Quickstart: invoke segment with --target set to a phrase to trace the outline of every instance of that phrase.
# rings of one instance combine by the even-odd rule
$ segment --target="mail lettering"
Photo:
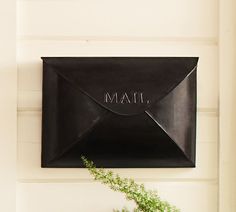
[[[111,104],[149,104],[150,102],[150,100],[146,99],[145,96],[143,92],[125,92],[121,93],[115,92],[113,93],[108,92],[104,93],[104,103]]]

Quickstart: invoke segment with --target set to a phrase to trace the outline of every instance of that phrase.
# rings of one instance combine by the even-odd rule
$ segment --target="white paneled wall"
[[[187,37],[216,38],[217,34],[218,2],[215,0],[162,0],[122,0],[118,1],[114,0],[77,0],[62,1],[60,0],[29,0],[19,2],[18,31],[20,36],[43,37],[50,37],[54,40],[54,36],[82,37],[86,40],[89,36],[95,37],[103,37],[108,39],[111,37],[121,37],[128,36],[130,39],[140,37],[149,37],[153,38],[160,37]]]
[[[1,0],[0,5],[0,74],[0,144],[1,148],[0,149],[0,211],[13,212],[15,211],[15,204],[16,196],[15,198],[16,180],[16,166],[17,126],[17,80],[16,57],[16,2],[13,0]],[[4,4],[4,7],[1,5]]]
[[[121,208],[125,205],[132,209],[134,204],[125,200],[122,194],[116,193],[97,183],[89,183],[85,182],[81,183],[66,183],[62,182],[46,183],[37,183],[34,182],[30,183],[21,183],[18,188],[19,190],[19,204],[18,209],[19,211],[30,212],[57,211],[62,212],[66,211],[75,212],[94,212],[92,211],[101,212],[112,212],[112,208]],[[158,189],[160,195],[174,204],[181,207],[182,211],[199,212],[210,212],[208,211],[216,212],[217,210],[216,198],[217,194],[217,188],[214,183],[196,182],[166,182],[150,183],[145,183],[145,187],[152,189]]]
[[[236,118],[235,120],[236,114],[235,106],[236,104],[236,94],[235,96],[236,85],[235,81],[236,77],[236,73],[235,69],[236,65],[236,47],[236,15],[235,11],[236,5],[236,0],[221,0],[220,3],[220,30],[219,37],[220,35],[219,46],[220,50],[219,54],[220,74],[220,121],[220,154],[219,185],[220,189],[219,190],[219,211],[236,212],[236,203],[235,199],[236,195],[236,165],[235,167],[236,156],[235,152],[236,146]]]
[[[112,192],[104,186],[92,181],[86,170],[82,169],[40,169],[41,133],[42,67],[41,56],[199,56],[198,78],[197,147],[197,168],[167,169],[116,169],[115,171],[126,177],[132,177],[140,182],[144,182],[148,188],[157,189],[163,198],[175,204],[185,212],[216,212],[218,203],[218,72],[218,0],[149,0],[145,1],[137,0],[98,0],[18,0],[18,41],[17,52],[18,74],[18,189],[18,212],[50,212],[54,211],[65,212],[109,212],[114,207],[121,207],[125,204],[132,207],[132,203],[126,202],[122,195]]]

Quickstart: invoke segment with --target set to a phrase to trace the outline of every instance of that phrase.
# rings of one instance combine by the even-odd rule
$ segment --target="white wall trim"
[[[234,212],[236,209],[236,203],[235,199],[236,195],[236,163],[235,165],[236,157],[235,151],[236,149],[236,112],[235,108],[236,104],[236,44],[236,0],[220,0],[220,4],[219,35],[219,59],[220,99],[220,146],[219,152],[220,156],[219,161],[219,212]]]
[[[16,0],[2,0],[0,4],[0,12],[1,16],[0,21],[0,90],[0,161],[0,211],[5,212],[14,212],[16,209],[16,152],[17,130],[17,79],[16,56]]]

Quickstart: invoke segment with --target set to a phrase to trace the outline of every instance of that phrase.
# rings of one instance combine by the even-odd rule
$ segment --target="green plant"
[[[137,206],[138,207],[134,209],[134,212],[179,212],[181,211],[174,206],[171,206],[168,202],[164,201],[161,200],[156,191],[148,190],[145,188],[143,184],[139,185],[140,184],[135,183],[133,179],[121,178],[119,175],[115,174],[111,171],[106,171],[105,169],[101,168],[96,168],[95,164],[91,161],[90,161],[83,156],[82,155],[82,160],[85,166],[93,177],[94,177],[94,179],[99,181],[109,186],[112,190],[121,192],[125,194],[127,199],[129,200],[133,200],[136,204]],[[127,208],[123,208],[121,212],[128,212]],[[119,210],[114,210],[114,212],[119,212]]]

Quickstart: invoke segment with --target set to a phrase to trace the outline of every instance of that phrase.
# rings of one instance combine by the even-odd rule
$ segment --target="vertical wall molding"
[[[219,34],[219,48],[220,92],[220,145],[219,172],[219,212],[234,212],[236,209],[236,203],[235,199],[236,193],[236,164],[235,166],[236,156],[235,152],[236,148],[236,112],[235,108],[236,104],[236,38],[236,4],[235,0],[220,0],[220,5]]]
[[[2,0],[0,3],[0,12],[1,16],[0,21],[0,90],[0,146],[1,144],[0,153],[0,198],[1,202],[0,207],[0,211],[8,212],[12,212],[16,211],[16,151],[17,129],[17,79],[16,56],[16,0]]]

